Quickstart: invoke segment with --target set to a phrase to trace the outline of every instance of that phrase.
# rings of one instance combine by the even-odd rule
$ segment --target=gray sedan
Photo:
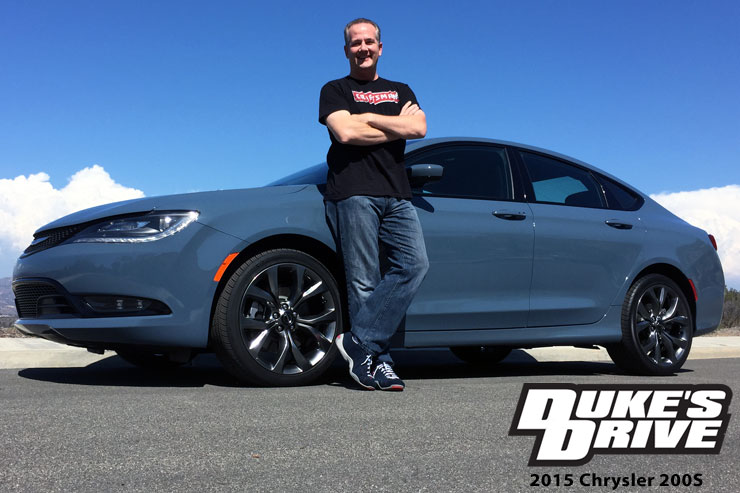
[[[580,161],[534,147],[500,141],[468,138],[426,140],[408,143],[406,164],[430,259],[430,270],[393,343],[403,347],[450,347],[459,358],[475,363],[493,364],[505,357],[512,348],[563,345],[604,345],[619,366],[630,372],[661,375],[676,372],[687,359],[693,337],[717,329],[722,312],[724,279],[713,237],[676,217],[654,201],[614,177]],[[326,164],[316,165],[265,187],[146,198],[105,205],[71,214],[39,229],[14,269],[13,284],[19,316],[16,326],[23,332],[95,351],[113,349],[134,364],[156,368],[183,364],[199,352],[215,351],[227,369],[242,381],[264,385],[299,385],[313,381],[325,371],[336,355],[335,337],[347,328],[342,267],[324,217],[322,192],[326,177]]]

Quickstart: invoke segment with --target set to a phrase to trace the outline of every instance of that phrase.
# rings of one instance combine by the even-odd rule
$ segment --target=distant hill
[[[17,313],[15,308],[14,295],[11,286],[11,277],[6,277],[4,278],[0,278],[0,316],[4,316],[17,317]]]

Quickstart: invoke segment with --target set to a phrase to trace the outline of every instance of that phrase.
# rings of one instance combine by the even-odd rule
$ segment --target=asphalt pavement
[[[53,368],[37,366],[0,370],[0,492],[141,492],[172,491],[201,493],[229,491],[374,492],[448,492],[615,491],[611,485],[592,486],[611,477],[654,478],[651,487],[618,487],[617,491],[737,491],[740,478],[737,462],[740,452],[740,423],[731,418],[720,454],[598,454],[584,466],[528,467],[527,463],[536,441],[534,437],[508,435],[524,383],[691,385],[711,383],[727,385],[740,395],[736,377],[740,369],[738,357],[689,361],[678,374],[663,378],[624,375],[610,362],[535,362],[530,354],[517,350],[502,364],[489,368],[475,368],[457,361],[449,351],[441,350],[398,351],[395,362],[409,387],[401,393],[357,391],[344,367],[333,368],[315,385],[293,388],[238,387],[214,359],[208,358],[172,373],[158,374],[135,368],[113,356],[82,367]],[[660,486],[662,480],[689,480],[692,486]],[[567,489],[554,486],[570,477],[575,484]],[[738,404],[733,401],[729,412],[737,416]],[[546,477],[550,487],[534,486]]]

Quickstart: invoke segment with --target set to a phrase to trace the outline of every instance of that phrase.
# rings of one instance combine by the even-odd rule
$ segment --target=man
[[[411,192],[403,163],[406,139],[424,137],[426,133],[426,118],[410,88],[405,84],[380,78],[376,66],[383,50],[379,27],[373,21],[362,18],[349,22],[344,31],[344,50],[351,70],[347,77],[329,82],[320,90],[319,121],[328,127],[331,143],[327,156],[329,168],[325,198],[327,220],[342,255],[346,275],[351,332],[337,337],[338,350],[348,362],[351,377],[364,389],[404,390],[404,383],[394,372],[388,349],[390,339],[397,330],[428,269],[425,246],[416,211],[410,201]],[[381,244],[388,261],[388,269],[381,275],[380,250]]]

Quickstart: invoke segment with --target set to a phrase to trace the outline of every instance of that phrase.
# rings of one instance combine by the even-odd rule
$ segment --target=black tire
[[[513,348],[502,346],[459,346],[457,347],[450,347],[451,352],[457,357],[468,363],[478,365],[492,365],[498,363],[508,356]]]
[[[693,334],[693,319],[690,306],[684,294],[678,285],[668,277],[658,274],[650,274],[637,280],[627,292],[623,306],[621,319],[622,339],[620,343],[607,346],[607,350],[615,364],[627,372],[645,375],[670,375],[678,371],[686,361],[691,347]]]
[[[117,349],[116,354],[127,362],[138,367],[151,370],[164,371],[174,370],[188,362],[186,361],[172,361],[168,354],[149,351],[142,351],[130,349]]]
[[[340,294],[335,278],[327,268],[312,256],[300,251],[288,249],[275,249],[258,254],[242,263],[227,281],[218,299],[213,319],[211,334],[214,350],[225,368],[242,382],[265,386],[292,386],[310,384],[326,371],[336,356],[335,338],[342,330],[342,310]]]

